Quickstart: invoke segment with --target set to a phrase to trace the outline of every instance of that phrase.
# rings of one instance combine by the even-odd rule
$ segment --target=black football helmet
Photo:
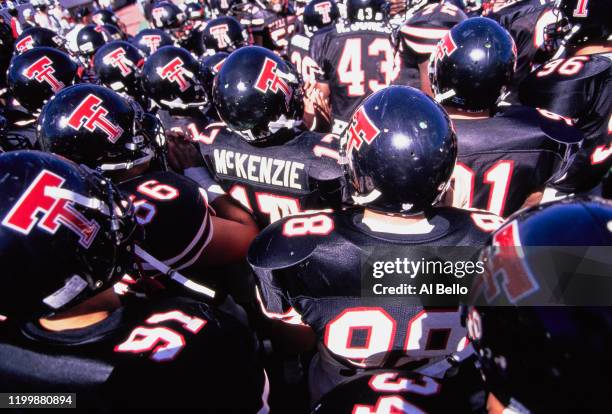
[[[192,2],[185,5],[185,15],[188,20],[197,21],[205,19],[205,10],[203,6],[199,3],[195,2]]]
[[[155,4],[151,10],[151,27],[159,29],[172,33],[181,29],[181,27],[185,21],[185,15],[178,6],[168,1],[164,1]]]
[[[126,39],[126,35],[117,26],[109,24],[106,24],[101,26],[104,30],[108,36],[109,40],[124,40]]]
[[[233,52],[225,61],[214,81],[213,90],[213,102],[221,119],[232,129],[239,133],[246,141],[265,141],[282,128],[290,128],[300,122],[303,112],[303,93],[301,80],[293,68],[270,50],[256,46],[248,46]]]
[[[303,18],[303,22],[305,27],[309,33],[313,33],[322,28],[333,25],[340,17],[339,8],[334,0],[311,0],[304,9]]]
[[[127,272],[135,271],[133,255],[133,243],[137,233],[133,210],[129,202],[125,202],[117,189],[106,179],[85,167],[80,167],[62,157],[37,151],[16,151],[0,155],[0,192],[4,195],[0,200],[0,265],[3,269],[0,278],[3,287],[0,291],[0,313],[18,321],[32,320],[60,311],[109,288]]]
[[[223,16],[212,20],[207,23],[201,35],[204,50],[205,54],[210,54],[218,52],[225,52],[230,53],[235,50],[246,45],[248,37],[247,33],[238,20],[232,17]]]
[[[218,17],[227,15],[231,14],[232,10],[243,1],[239,0],[208,0],[207,2],[213,16]]]
[[[341,139],[341,154],[346,160],[345,169],[353,202],[366,208],[390,214],[412,215],[426,211],[440,199],[447,189],[457,156],[457,141],[451,120],[442,107],[419,90],[404,86],[391,86],[368,97],[354,113]]]
[[[156,145],[162,145],[142,126],[148,119],[136,103],[126,99],[106,87],[89,84],[80,84],[62,90],[45,105],[38,120],[37,135],[42,148],[46,151],[56,153],[72,160],[103,171],[127,170],[152,160],[156,154]]]
[[[516,67],[517,51],[514,41],[507,31],[491,18],[474,17],[463,21],[450,30],[440,41],[431,55],[429,68],[432,87],[437,100],[447,105],[470,111],[480,111],[492,108],[498,99],[503,96],[512,79]]]
[[[389,20],[390,4],[387,0],[346,0],[346,8],[347,20],[352,23],[362,21],[376,21],[385,22]]]
[[[36,47],[13,57],[8,72],[8,83],[11,93],[24,108],[33,113],[37,113],[50,98],[64,88],[80,81],[80,77],[83,70],[70,56],[60,50],[48,47]]]
[[[205,56],[200,59],[200,81],[210,102],[212,102],[212,90],[215,76],[218,74],[229,54],[225,52],[218,52],[211,56]]]
[[[91,21],[94,25],[101,26],[109,24],[109,25],[113,25],[119,27],[120,25],[120,21],[118,17],[111,11],[106,9],[100,9],[95,11],[89,16]]]
[[[556,23],[553,24],[553,30],[547,28],[547,36],[554,38],[563,38],[565,46],[578,46],[589,43],[604,42],[612,35],[612,16],[610,12],[610,3],[606,0],[556,0],[553,10],[557,13],[558,18]]]
[[[475,350],[487,389],[505,406],[518,413],[556,413],[599,412],[611,402],[609,387],[612,362],[608,355],[612,345],[612,318],[610,277],[612,265],[608,249],[612,242],[612,203],[596,198],[569,198],[558,202],[534,207],[511,216],[503,227],[495,232],[485,248],[481,259],[486,265],[485,274],[479,278],[482,295],[475,306],[467,307],[464,318],[470,341]],[[578,299],[582,306],[573,306],[572,299]],[[560,303],[568,306],[545,306]]]
[[[90,25],[86,25],[77,33],[76,42],[80,55],[87,57],[92,57],[98,49],[111,40],[108,34],[102,26]]]
[[[15,51],[18,53],[22,53],[27,50],[31,49],[38,46],[44,46],[56,48],[63,48],[65,43],[63,39],[56,33],[52,30],[40,27],[32,27],[24,30],[17,38],[14,43]]]
[[[134,36],[132,43],[147,56],[149,56],[157,51],[161,47],[174,45],[174,42],[170,35],[159,29],[143,29]]]
[[[172,46],[165,46],[150,56],[146,61],[143,68],[143,87],[147,95],[160,106],[167,108],[175,108],[200,107],[206,105],[206,97],[198,78],[199,66],[198,61],[185,49]]]
[[[97,76],[101,83],[117,92],[125,93],[131,96],[138,96],[142,93],[140,79],[140,75],[141,69],[144,63],[144,55],[136,47],[129,43],[124,41],[113,41],[103,46],[96,52],[93,62],[93,68]]]

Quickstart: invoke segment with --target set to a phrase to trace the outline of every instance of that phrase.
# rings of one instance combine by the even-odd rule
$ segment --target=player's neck
[[[607,44],[593,45],[589,45],[576,50],[574,53],[575,56],[581,56],[598,54],[611,53],[612,51],[612,44],[606,43]]]
[[[445,109],[451,119],[484,119],[489,118],[489,112],[485,111],[471,112],[461,111],[453,107],[445,106]]]
[[[71,329],[78,329],[87,327],[102,321],[108,317],[112,311],[122,306],[119,299],[112,287],[95,296],[65,311],[56,314],[47,318],[41,318],[39,321],[41,326],[50,331],[61,331]]]
[[[430,233],[433,227],[428,221],[423,214],[411,216],[392,216],[366,209],[363,216],[362,223],[368,227],[372,231],[377,232],[397,234],[423,234]]]

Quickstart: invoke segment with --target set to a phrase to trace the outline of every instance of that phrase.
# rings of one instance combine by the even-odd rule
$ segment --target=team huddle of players
[[[612,246],[612,129],[610,79],[612,72],[612,17],[606,0],[501,0],[493,1],[365,0],[259,1],[148,2],[143,10],[150,27],[130,36],[112,11],[78,11],[67,34],[34,25],[18,32],[6,23],[0,24],[0,79],[3,89],[0,131],[0,392],[77,392],[77,408],[91,413],[131,409],[187,409],[210,413],[504,413],[601,412],[610,405],[612,312],[608,307],[538,307],[551,292],[544,279],[569,277],[576,293],[596,289],[598,280],[581,272],[581,257],[569,255],[545,270],[518,246]],[[399,248],[409,258],[414,247],[431,247],[436,259],[445,259],[443,247],[476,246],[487,269],[472,292],[492,306],[430,307],[399,297],[363,298],[361,277],[363,262],[373,251]],[[609,275],[611,266],[604,259],[594,274]]]

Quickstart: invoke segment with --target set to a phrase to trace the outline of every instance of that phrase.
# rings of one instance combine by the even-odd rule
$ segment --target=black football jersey
[[[556,17],[551,3],[540,0],[523,0],[521,1],[494,3],[487,17],[497,21],[510,33],[514,40],[517,48],[517,65],[512,81],[512,96],[508,98],[516,104],[516,93],[518,86],[531,70],[534,63],[541,63],[543,54],[542,48],[544,41],[544,34],[546,26],[555,22]]]
[[[321,70],[316,76],[316,80],[328,84],[330,89],[330,101],[335,133],[341,133],[357,106],[369,95],[382,89],[390,84],[397,78],[399,71],[399,56],[396,63],[394,50],[391,41],[391,28],[383,23],[359,22],[351,24],[340,22],[330,28],[317,31],[311,39],[310,54]]]
[[[144,226],[144,240],[141,244],[142,248],[166,265],[178,270],[187,268],[198,260],[212,236],[213,232],[211,221],[211,216],[207,202],[206,191],[189,178],[170,171],[160,171],[147,173],[120,184],[119,189],[130,197],[134,205],[137,222]],[[144,270],[153,270],[148,264],[143,263]]]
[[[286,53],[290,38],[294,33],[296,27],[295,24],[297,17],[290,13],[278,13],[255,6],[249,10],[249,14],[243,17],[241,21],[249,28],[254,37],[261,36],[262,40],[262,46],[271,50],[276,51],[284,55]]]
[[[465,346],[465,330],[461,325],[458,307],[427,309],[399,296],[372,297],[362,293],[362,263],[378,252],[384,254],[392,249],[403,249],[399,253],[412,259],[423,259],[423,248],[418,253],[412,248],[420,246],[437,247],[438,258],[446,255],[444,246],[471,246],[477,254],[477,249],[484,244],[490,232],[502,223],[502,218],[487,213],[448,208],[434,208],[429,217],[430,231],[423,234],[402,235],[374,232],[361,222],[363,215],[362,210],[347,210],[330,213],[316,213],[285,218],[269,226],[258,235],[249,249],[248,260],[257,277],[261,300],[266,314],[274,318],[280,315],[295,315],[290,323],[301,322],[311,327],[319,339],[319,350],[328,354],[343,367],[356,370],[411,365],[420,367],[462,350]],[[313,380],[324,382],[322,377]]]
[[[576,150],[582,139],[582,132],[568,125],[555,114],[526,107],[517,106],[508,108],[502,113],[490,118],[471,120],[459,119],[453,120],[458,138],[458,159],[453,175],[454,184],[453,206],[457,207],[487,210],[504,217],[518,210],[532,193],[542,190],[547,183],[568,166],[570,148]]]
[[[95,413],[121,412],[126,410],[148,411],[168,410],[195,411],[205,413],[267,413],[267,382],[265,373],[258,362],[254,337],[246,327],[233,318],[202,303],[182,298],[168,298],[151,301],[129,297],[132,301],[112,312],[107,319],[86,328],[54,332],[48,331],[34,322],[19,327],[8,321],[0,322],[0,388],[4,392],[76,392],[76,407],[80,412]]]
[[[363,374],[357,378],[340,385],[332,391],[325,395],[314,407],[312,414],[371,414],[375,413],[412,414],[439,414],[451,411],[458,414],[474,414],[484,407],[484,394],[482,380],[479,374],[474,367],[472,361],[466,361],[457,374],[449,378],[441,379],[432,378],[408,371],[394,370]]]
[[[264,145],[249,144],[238,134],[230,130],[222,123],[208,125],[198,139],[200,149],[211,174],[222,188],[248,210],[253,213],[259,224],[263,227],[285,216],[309,210],[316,210],[336,207],[340,203],[343,174],[342,169],[338,163],[338,137],[331,134],[326,135],[310,132],[287,131],[290,139]]]
[[[298,33],[291,37],[288,48],[287,54],[291,62],[302,77],[304,81],[313,84],[316,79],[316,73],[320,70],[316,62],[309,56],[310,43],[310,39],[307,35]]]
[[[450,2],[442,4],[428,4],[417,12],[401,26],[398,36],[398,52],[401,58],[401,70],[399,76],[394,82],[395,84],[404,85],[420,88],[420,81],[418,65],[429,59],[439,40],[454,26],[467,18],[464,12]]]
[[[612,166],[612,94],[611,90],[612,62],[610,55],[590,55],[550,61],[529,75],[521,85],[520,98],[525,105],[542,108],[565,117],[584,133],[585,141],[564,179],[554,184],[555,188],[567,193],[588,191],[598,184],[606,173]]]

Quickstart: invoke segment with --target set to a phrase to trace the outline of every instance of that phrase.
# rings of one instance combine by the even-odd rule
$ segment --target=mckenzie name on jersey
[[[458,159],[453,175],[454,184],[453,206],[457,207],[487,210],[504,217],[518,210],[532,193],[539,191],[564,167],[572,150],[576,151],[581,143],[583,135],[580,131],[568,125],[556,115],[546,111],[517,106],[508,108],[502,113],[491,118],[471,120],[458,119],[454,120],[458,141]]]
[[[288,140],[282,139],[275,144],[255,145],[248,143],[238,134],[230,130],[223,123],[210,124],[203,132],[198,139],[200,150],[212,175],[224,190],[254,214],[260,225],[264,226],[285,216],[308,210],[316,210],[336,207],[340,204],[343,173],[338,161],[338,138],[331,134],[326,135],[310,132],[299,132],[295,130],[287,130]]]

